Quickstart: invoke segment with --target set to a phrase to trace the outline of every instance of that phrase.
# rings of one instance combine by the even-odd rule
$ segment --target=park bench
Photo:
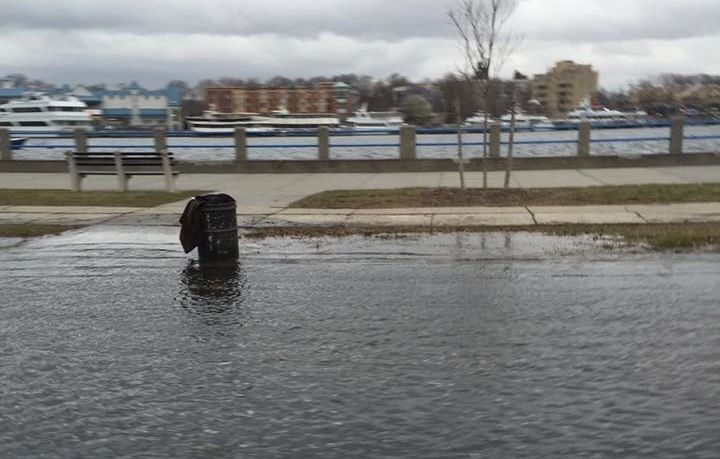
[[[165,150],[147,152],[139,151],[107,152],[109,151],[77,152],[71,151],[66,153],[73,191],[81,191],[81,180],[88,175],[117,175],[119,191],[128,191],[128,180],[133,176],[143,176],[160,175],[165,177],[165,189],[170,192],[174,192],[174,180],[181,173],[173,169],[176,163],[173,158],[173,154]]]

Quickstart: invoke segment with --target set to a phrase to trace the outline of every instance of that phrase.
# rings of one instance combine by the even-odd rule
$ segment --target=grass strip
[[[75,227],[70,226],[56,225],[26,224],[0,224],[0,237],[15,237],[24,238],[35,237],[54,234],[58,234]]]
[[[336,226],[328,227],[274,227],[254,230],[244,236],[251,238],[284,237],[310,238],[315,237],[344,237],[356,235],[369,236],[424,233],[429,234],[464,232],[489,233],[504,232],[528,232],[564,236],[580,236],[587,235],[599,238],[620,238],[623,242],[635,245],[645,245],[654,250],[667,250],[720,249],[720,225],[716,223],[685,223],[683,224],[632,224],[590,225],[553,225],[498,227],[485,226],[439,227],[434,228],[417,226],[399,227]]]
[[[87,191],[75,192],[68,190],[39,190],[17,189],[0,189],[0,205],[11,206],[90,206],[113,207],[151,207],[187,199],[208,192],[202,191],[184,191],[172,193],[161,191],[130,191],[126,192],[104,191]]]
[[[707,184],[694,184],[611,186],[564,188],[484,189],[432,188],[412,188],[369,190],[344,190],[326,191],[312,195],[291,204],[292,208],[349,209],[403,208],[425,207],[514,206],[610,205],[617,204],[659,204],[720,201],[720,182]]]

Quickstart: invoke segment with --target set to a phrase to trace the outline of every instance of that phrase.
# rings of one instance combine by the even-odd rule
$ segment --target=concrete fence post
[[[12,150],[10,133],[8,129],[0,129],[0,160],[7,161],[12,160]]]
[[[489,135],[489,158],[499,158],[501,149],[501,125],[497,123],[490,124]]]
[[[154,130],[154,143],[155,149],[158,154],[162,151],[167,149],[167,143],[165,133],[165,129],[162,127],[156,127]]]
[[[235,144],[235,156],[237,161],[247,161],[247,141],[246,132],[245,128],[235,128],[234,134]]]
[[[402,126],[400,129],[400,159],[405,160],[412,160],[416,159],[416,151],[417,147],[416,142],[416,128],[413,126]]]
[[[578,156],[590,156],[590,149],[591,127],[588,122],[583,122],[578,125],[578,137],[577,152]]]
[[[320,126],[318,129],[318,160],[329,160],[330,158],[329,130],[328,126]]]
[[[85,129],[74,129],[74,135],[75,151],[79,153],[88,153],[87,137]]]
[[[671,129],[670,148],[669,153],[672,155],[681,155],[683,152],[684,123],[684,118],[681,116],[677,116],[672,119]]]

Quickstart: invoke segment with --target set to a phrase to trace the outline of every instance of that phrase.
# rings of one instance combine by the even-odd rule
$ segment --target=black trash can
[[[212,194],[195,197],[188,205],[180,221],[183,225],[181,232],[181,240],[187,253],[197,245],[200,261],[218,261],[237,260],[239,256],[238,231],[236,212],[236,201],[227,194]]]

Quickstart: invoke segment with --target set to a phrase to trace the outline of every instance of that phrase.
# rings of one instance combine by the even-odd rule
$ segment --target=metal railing
[[[324,128],[318,129],[315,134],[316,142],[286,142],[249,140],[244,129],[237,129],[232,143],[219,143],[210,141],[201,143],[181,143],[172,141],[168,144],[168,138],[174,139],[187,136],[187,132],[181,131],[166,132],[160,129],[153,131],[112,131],[119,138],[151,138],[155,141],[140,144],[124,143],[107,143],[100,140],[108,137],[78,130],[74,134],[74,142],[55,142],[42,144],[28,143],[22,148],[32,150],[56,150],[111,149],[116,150],[159,149],[166,148],[175,150],[192,149],[233,150],[237,160],[250,161],[247,157],[247,151],[300,149],[309,150],[318,149],[318,159],[329,159],[330,150],[359,148],[398,149],[400,159],[417,159],[417,148],[453,148],[458,146],[457,140],[437,142],[417,139],[418,134],[445,133],[446,129],[417,129],[413,127],[402,127],[395,142],[374,142],[360,141],[352,142],[336,141],[341,137],[352,137],[352,135]],[[577,138],[569,139],[547,139],[515,140],[513,145],[577,145],[577,155],[584,156],[590,154],[590,144],[596,144],[652,142],[668,142],[668,154],[683,154],[683,141],[707,141],[720,140],[720,134],[685,135],[683,119],[675,119],[670,127],[669,135],[634,137],[591,138],[589,134],[590,125],[580,125]],[[493,125],[487,136],[490,157],[500,157],[501,146],[506,146],[510,143],[502,137],[501,130],[498,125]],[[0,151],[3,160],[13,159],[13,151],[9,144],[10,136],[6,129],[0,129]],[[470,140],[463,142],[463,146],[480,147],[484,145],[483,141]],[[88,138],[97,139],[101,143],[88,145]],[[464,132],[468,134],[483,132],[466,128]],[[457,130],[447,130],[453,135]],[[365,132],[355,134],[365,135]]]

